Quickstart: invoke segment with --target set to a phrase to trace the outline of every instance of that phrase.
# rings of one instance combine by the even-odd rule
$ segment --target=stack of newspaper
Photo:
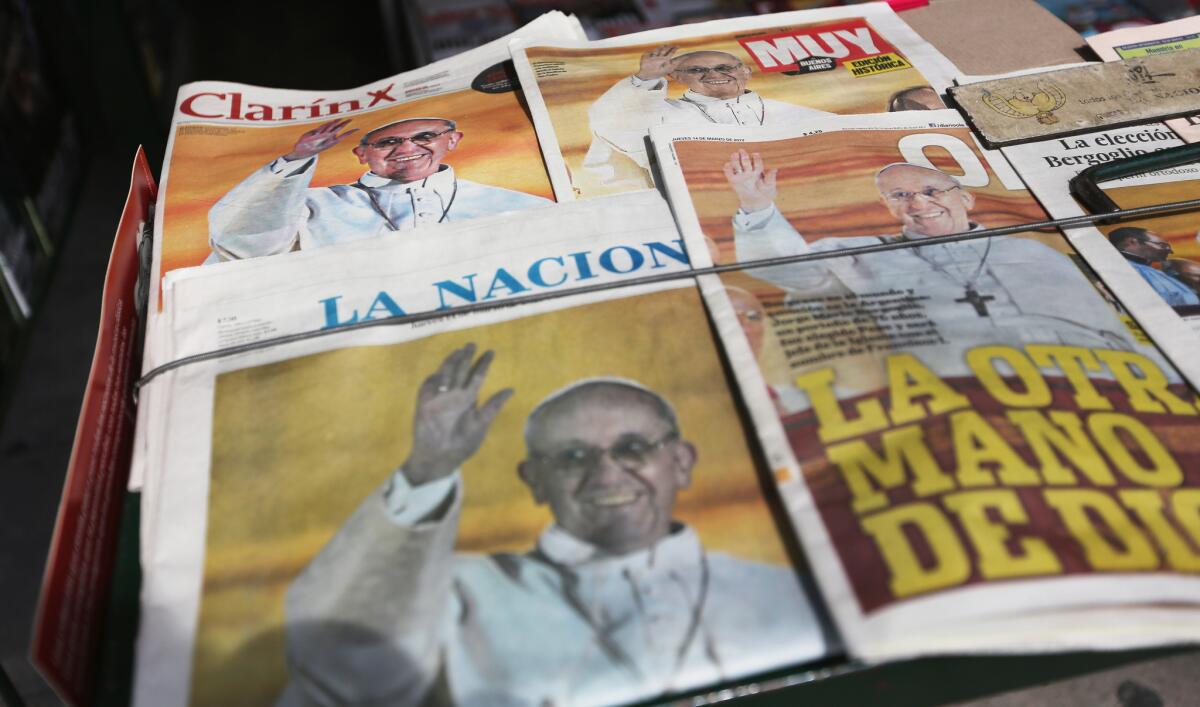
[[[1126,648],[1200,639],[1200,500],[1196,336],[1099,235],[1027,226],[1070,211],[1061,174],[1033,168],[1053,147],[1028,156],[985,151],[939,97],[958,72],[883,3],[710,22],[587,43],[573,18],[551,12],[498,42],[372,85],[336,93],[304,93],[208,82],[180,91],[159,198],[133,487],[141,491],[142,591],[134,696],[137,705],[230,704],[609,705],[703,692],[781,670],[806,670],[844,657],[883,660],[927,654]]]

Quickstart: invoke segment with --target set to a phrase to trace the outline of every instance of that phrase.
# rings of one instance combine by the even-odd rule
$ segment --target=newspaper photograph
[[[1129,27],[1090,36],[1086,38],[1088,44],[1103,61],[1117,61],[1129,58],[1147,56],[1200,48],[1200,17],[1194,16],[1146,26]],[[1166,125],[1184,141],[1190,143],[1200,142],[1200,113],[1166,121]]]
[[[360,329],[178,368],[152,381],[170,399],[161,509],[152,521],[157,542],[145,565],[134,694],[135,705],[461,704],[578,705],[625,703],[670,695],[824,657],[836,646],[792,537],[772,511],[776,497],[748,445],[703,303],[694,281],[567,297],[437,320],[425,326]]]
[[[1200,212],[1194,211],[1068,230],[1069,239],[1103,275],[1110,288],[1133,312],[1158,313],[1157,320],[1141,322],[1161,346],[1191,360],[1200,342],[1200,246]],[[1086,209],[1069,193],[1069,180],[1088,167],[1183,145],[1183,140],[1160,122],[1003,148],[1004,153],[1048,211],[1057,218],[1086,214]],[[1200,192],[1200,164],[1188,164],[1116,180],[1101,185],[1107,195],[1122,209],[1194,199]],[[1161,302],[1169,306],[1176,316],[1155,305]]]
[[[531,110],[557,200],[564,201],[653,187],[650,159],[645,140],[651,127],[659,125],[702,127],[720,124],[775,128],[823,115],[944,108],[939,96],[957,72],[949,62],[907,25],[883,2],[708,22],[645,32],[594,42],[526,40],[513,44],[513,59]]]
[[[703,278],[704,295],[782,495],[850,654],[871,660],[931,653],[1112,649],[1184,640],[1199,636],[1200,451],[1193,443],[1199,414],[1196,393],[1129,317],[1061,234],[1028,232],[920,245],[921,240],[1045,219],[1031,193],[1006,186],[956,113],[948,112],[819,118],[790,130],[655,128],[651,136],[694,267],[810,254],[825,257]]]
[[[452,309],[656,274],[689,270],[688,258],[667,203],[656,191],[645,191],[564,205],[559,208],[490,217],[422,229],[402,239],[373,239],[280,258],[254,259],[211,268],[186,268],[166,274],[160,346],[165,362],[308,332],[326,333],[353,324]],[[164,472],[163,445],[169,434],[169,399],[162,396],[163,387],[148,386],[139,393],[137,443],[128,487],[142,492],[142,516],[149,519],[156,514],[160,477]],[[141,537],[142,556],[148,556],[158,539],[147,531]],[[397,325],[416,330],[428,325],[428,321]]]
[[[576,19],[549,12],[512,35],[454,57],[362,87],[340,91],[293,91],[219,82],[184,84],[178,95],[156,209],[153,301],[159,302],[159,278],[174,269],[279,254],[405,232],[417,227],[551,205],[553,194],[537,145],[537,138],[511,67],[507,41],[516,36],[568,39],[583,37]],[[147,350],[147,366],[161,361],[152,345]],[[155,334],[158,307],[151,310],[150,332]]]

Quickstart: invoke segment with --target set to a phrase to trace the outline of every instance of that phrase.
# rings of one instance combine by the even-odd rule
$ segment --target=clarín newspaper
[[[1001,179],[1002,161],[979,152],[957,113],[949,111],[817,119],[790,130],[658,129],[651,131],[667,188],[694,266],[809,254],[820,259],[705,277],[702,289],[786,506],[850,654],[879,660],[923,653],[1112,648],[1195,640],[1200,624],[1196,600],[1200,595],[1200,461],[1194,443],[1198,400],[1179,368],[1197,381],[1194,348],[1173,361],[1147,339],[1061,234],[1032,232],[921,245],[922,239],[1040,220],[1045,216],[1032,194]]]
[[[537,138],[512,71],[507,42],[518,36],[580,40],[584,36],[576,18],[553,11],[538,18],[511,35],[451,58],[361,87],[333,92],[295,91],[217,82],[196,82],[182,87],[177,98],[156,207],[146,338],[142,365],[146,371],[172,360],[164,345],[162,279],[171,272],[191,267],[217,269],[228,262],[284,255],[373,238],[393,238],[412,229],[552,205],[552,190],[537,148]],[[141,400],[131,489],[141,487],[149,411],[155,408],[151,390]]]
[[[198,82],[182,86],[177,99],[156,208],[152,300],[158,303],[159,278],[179,268],[306,250],[408,230],[427,225],[550,205],[552,192],[511,66],[507,44],[512,38],[582,39],[582,31],[576,18],[554,12],[543,15],[511,35],[465,53],[361,87],[338,91],[296,91],[217,82]],[[146,364],[151,367],[164,361],[155,348],[158,306],[152,309]]]

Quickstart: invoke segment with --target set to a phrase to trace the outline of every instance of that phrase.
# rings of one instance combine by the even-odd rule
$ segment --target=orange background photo
[[[736,39],[803,29],[809,31],[827,24],[844,25],[850,18],[807,25],[793,25],[604,49],[572,49],[532,46],[526,50],[529,62],[550,61],[564,64],[564,73],[538,78],[538,87],[550,115],[560,149],[571,173],[574,186],[581,197],[592,197],[629,189],[603,185],[584,170],[582,164],[592,139],[587,112],[592,104],[615,83],[637,73],[642,53],[666,43],[679,48],[679,54],[702,49],[724,51],[740,58],[752,71],[747,87],[766,98],[840,114],[883,113],[892,94],[902,89],[929,84],[916,68],[897,70],[853,78],[844,65],[828,71],[792,76],[778,72],[764,73]],[[678,99],[686,89],[668,78],[668,95]]]
[[[994,174],[971,139],[968,128],[925,130],[848,130],[768,142],[743,143],[675,141],[675,148],[703,233],[717,242],[723,262],[734,262],[731,219],[739,204],[723,173],[723,166],[738,148],[763,155],[765,169],[779,168],[777,208],[809,242],[828,237],[868,236],[899,233],[901,225],[882,203],[873,177],[886,164],[905,161],[896,143],[905,135],[924,133],[950,134],[967,144],[989,171],[990,183],[983,187],[966,187],[977,198],[969,218],[989,228],[1048,219],[1032,195],[1024,189],[1010,190]],[[934,166],[953,176],[963,176],[963,170],[945,148],[929,147],[924,154]],[[1062,240],[1056,233],[1038,240],[1065,252]]]
[[[464,137],[446,160],[460,178],[554,199],[530,118],[517,91],[493,94],[464,90],[452,93],[417,99],[392,107],[352,115],[347,127],[359,130],[320,155],[311,187],[352,183],[368,170],[351,151],[364,133],[391,122],[414,117],[445,117],[455,120]],[[207,213],[211,207],[230,189],[268,162],[290,151],[299,135],[329,120],[321,119],[291,125],[254,127],[188,123],[177,128],[167,180],[161,275],[176,268],[200,265],[209,254]]]
[[[984,160],[966,128],[926,130],[848,130],[768,142],[742,143],[679,140],[673,144],[703,233],[716,245],[718,264],[735,263],[732,218],[738,207],[738,199],[726,181],[722,167],[738,147],[763,156],[765,169],[779,168],[776,206],[809,243],[823,238],[896,234],[901,226],[881,201],[873,176],[884,165],[905,160],[896,144],[905,135],[927,132],[956,136],[968,146],[986,167],[991,182],[983,187],[968,187],[977,199],[969,217],[985,226],[998,227],[1048,218],[1031,194],[1023,189],[1011,190],[1004,186]],[[864,353],[810,366],[833,366],[846,388],[866,393],[884,382],[880,357]],[[785,386],[806,367],[792,366],[784,355],[768,318],[758,363],[768,383]],[[743,288],[762,301],[780,302],[783,292],[769,283],[755,278],[753,270],[722,274],[725,285]],[[929,147],[924,154],[938,168],[954,176],[963,176],[963,169],[944,147]],[[1022,233],[1062,252],[1072,254],[1061,235]]]

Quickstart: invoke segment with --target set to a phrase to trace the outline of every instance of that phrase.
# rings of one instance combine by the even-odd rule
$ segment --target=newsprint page
[[[1111,284],[1115,294],[1137,311],[1157,312],[1162,326],[1146,325],[1157,341],[1184,336],[1200,347],[1200,215],[1196,210],[1068,230],[1067,234],[1077,249],[1090,254],[1089,258]],[[1029,187],[1053,216],[1062,218],[1081,215],[1088,211],[1069,193],[1068,181],[1086,167],[1144,155],[1185,144],[1164,123],[1152,123],[1003,148],[1003,152],[1027,182]],[[1194,199],[1200,194],[1200,164],[1190,163],[1100,184],[1107,196],[1122,209]],[[1150,305],[1164,302],[1176,316]]]
[[[537,136],[512,71],[507,42],[518,36],[581,40],[583,32],[575,17],[551,11],[530,22],[515,33],[456,56],[358,88],[332,92],[284,90],[220,82],[197,82],[180,87],[156,205],[143,372],[172,361],[164,328],[163,277],[194,266],[215,272],[226,264],[271,256],[284,257],[377,238],[393,240],[415,229],[552,205],[552,189],[537,147]],[[145,474],[146,430],[156,423],[148,417],[154,408],[152,389],[141,400],[130,488],[137,491]]]
[[[875,660],[926,653],[1116,648],[1196,639],[1200,559],[1194,545],[1200,526],[1200,450],[1194,445],[1198,399],[1177,366],[1186,364],[1197,381],[1195,355],[1173,361],[1156,348],[1109,294],[1061,234],[1030,232],[919,246],[921,239],[1039,220],[1045,213],[1025,188],[1007,186],[955,112],[814,119],[791,130],[655,129],[652,137],[694,266],[810,254],[811,260],[705,277],[702,289],[793,522],[850,653]]]
[[[163,349],[169,361],[308,332],[327,334],[348,325],[383,321],[408,314],[451,311],[463,307],[654,274],[689,270],[688,259],[666,202],[655,192],[648,191],[527,213],[502,215],[423,229],[402,239],[371,239],[278,258],[255,259],[213,267],[176,270],[164,278]],[[169,389],[149,384],[140,393],[142,445],[137,448],[134,468],[143,474],[130,484],[142,489],[142,556],[148,556],[157,539],[154,532],[160,476],[170,472],[161,459],[162,442],[170,436]]]
[[[650,160],[645,141],[652,125],[705,126],[717,124],[781,128],[815,116],[944,108],[939,96],[957,72],[951,64],[882,2],[707,22],[649,31],[596,42],[572,42],[524,39],[513,43],[513,61],[527,96],[556,197],[562,201],[653,187]]]
[[[406,325],[333,330],[324,336],[181,366],[150,382],[169,391],[155,514],[145,520],[155,541],[145,557],[135,705],[389,704],[599,705],[651,699],[823,658],[838,646],[787,523],[771,509],[778,502],[743,428],[702,298],[693,279],[574,295]],[[598,277],[605,260],[620,270],[670,259],[678,245],[646,239],[648,245],[614,244],[583,260],[546,248],[544,277],[577,280],[584,261]],[[420,302],[438,287],[416,276],[387,290],[397,305]],[[523,279],[531,261],[505,254],[488,260],[486,271]],[[373,283],[344,299],[369,300]]]
[[[159,278],[175,269],[315,249],[333,244],[391,235],[427,225],[551,205],[552,192],[511,66],[507,42],[517,36],[568,39],[583,38],[577,19],[556,12],[543,15],[515,33],[468,52],[358,88],[328,92],[286,90],[219,82],[198,82],[182,86],[177,99],[156,208],[152,300],[159,305]],[[145,363],[150,368],[163,362],[155,347],[159,306],[152,307]]]

